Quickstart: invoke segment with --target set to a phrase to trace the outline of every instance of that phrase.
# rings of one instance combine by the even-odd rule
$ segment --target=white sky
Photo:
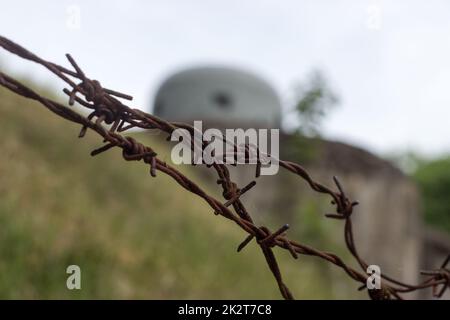
[[[354,143],[379,153],[397,150],[413,149],[430,154],[450,151],[450,127],[447,122],[450,115],[450,2],[445,0],[414,1],[410,0],[383,1],[369,0],[325,1],[274,0],[128,1],[49,1],[0,0],[0,33],[24,46],[46,59],[67,65],[63,54],[71,53],[90,77],[99,79],[105,87],[131,94],[135,98],[132,106],[149,110],[155,91],[162,80],[175,70],[193,65],[218,63],[242,67],[254,71],[268,80],[287,102],[295,83],[303,79],[313,67],[322,69],[341,98],[341,105],[326,119],[324,127],[326,138]],[[49,73],[0,51],[0,65],[7,65],[10,73],[25,75],[52,85],[58,83]],[[72,5],[80,10],[79,29],[73,14]],[[286,117],[285,124],[293,123]]]

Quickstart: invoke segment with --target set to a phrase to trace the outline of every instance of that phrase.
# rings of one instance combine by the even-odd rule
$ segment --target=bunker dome
[[[205,127],[232,128],[280,128],[281,122],[281,106],[279,97],[273,88],[266,82],[252,73],[232,68],[220,67],[197,67],[176,73],[163,82],[156,94],[153,111],[155,115],[169,121],[191,122],[195,120],[202,120]]]

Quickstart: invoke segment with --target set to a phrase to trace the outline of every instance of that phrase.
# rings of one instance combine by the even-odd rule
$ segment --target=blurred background
[[[419,270],[438,267],[450,250],[450,132],[449,119],[450,46],[446,40],[450,32],[447,1],[287,1],[80,1],[0,1],[0,33],[47,60],[67,66],[64,55],[70,52],[89,77],[100,80],[103,86],[133,95],[131,106],[176,121],[204,120],[207,126],[225,128],[241,127],[281,128],[281,157],[300,162],[321,182],[332,186],[331,176],[338,175],[352,198],[362,202],[354,214],[356,244],[367,261],[381,266],[381,271],[413,283],[420,281]],[[214,215],[202,201],[180,189],[177,184],[161,174],[155,179],[145,176],[147,168],[137,163],[124,163],[116,150],[92,159],[88,153],[102,142],[92,133],[82,140],[77,139],[79,128],[63,121],[38,105],[0,89],[0,217],[0,298],[157,298],[278,299],[280,294],[257,246],[252,244],[239,254],[234,251],[245,235],[231,223]],[[343,243],[342,224],[322,217],[332,209],[328,198],[310,192],[304,182],[283,172],[273,177],[264,177],[243,200],[258,223],[276,228],[287,221],[292,227],[289,236],[303,243],[336,253],[351,262]],[[275,250],[287,283],[297,298],[348,299],[367,298],[341,270],[309,256],[293,261],[289,254]],[[0,50],[0,70],[22,80],[48,96],[65,101],[61,82],[41,67]],[[221,193],[213,178],[201,168],[183,166],[181,170],[219,197]],[[171,146],[157,135],[136,131],[132,135],[151,145],[169,163]],[[66,266],[77,263],[82,269],[82,290],[66,289]],[[233,176],[242,186],[252,180],[253,169],[236,168]],[[411,298],[430,298],[430,291],[414,294]]]

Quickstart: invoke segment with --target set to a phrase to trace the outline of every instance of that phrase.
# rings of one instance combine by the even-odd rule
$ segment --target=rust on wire
[[[122,157],[127,161],[142,161],[149,165],[151,176],[155,177],[158,171],[170,176],[183,188],[203,199],[212,209],[214,213],[234,222],[248,235],[238,247],[238,253],[255,238],[278,285],[282,297],[286,299],[294,298],[283,280],[273,249],[278,248],[286,250],[296,259],[301,255],[314,256],[335,265],[340,268],[352,279],[358,283],[360,291],[365,289],[368,276],[365,271],[368,265],[359,255],[354,240],[351,216],[354,208],[358,203],[348,198],[340,181],[333,176],[337,191],[315,181],[301,165],[288,161],[278,160],[281,167],[304,180],[316,192],[325,194],[331,197],[331,202],[335,207],[335,213],[325,214],[330,218],[335,218],[343,221],[345,244],[361,270],[357,271],[333,253],[321,251],[289,239],[285,234],[290,226],[286,224],[273,233],[265,226],[257,227],[241,200],[240,197],[256,185],[256,181],[252,181],[241,189],[231,180],[228,168],[225,164],[214,164],[208,167],[215,171],[218,177],[217,183],[222,187],[225,202],[210,195],[182,173],[158,158],[155,150],[122,133],[132,128],[151,129],[159,130],[170,136],[176,128],[185,128],[194,136],[194,127],[181,123],[169,122],[137,109],[129,108],[118,99],[132,100],[131,96],[109,89],[103,88],[99,81],[88,78],[70,54],[66,55],[73,71],[43,59],[5,37],[0,36],[0,47],[22,58],[42,65],[68,85],[63,91],[68,97],[68,105],[72,106],[76,103],[92,111],[87,116],[81,115],[69,107],[42,96],[18,81],[0,71],[0,85],[21,96],[37,101],[54,113],[67,120],[81,125],[79,137],[83,138],[88,128],[103,137],[104,145],[91,152],[92,157],[113,148],[122,148]],[[421,272],[427,278],[419,284],[411,285],[382,274],[382,289],[368,290],[369,298],[374,299],[402,299],[401,294],[422,289],[431,288],[435,297],[441,297],[450,286],[449,255],[442,265],[440,269]],[[261,173],[261,162],[258,157],[254,178],[258,179]],[[249,154],[251,148],[246,144],[245,155]],[[237,145],[234,152],[238,152]]]

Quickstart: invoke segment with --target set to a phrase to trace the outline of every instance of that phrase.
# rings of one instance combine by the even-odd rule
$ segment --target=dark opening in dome
[[[214,94],[213,99],[214,103],[221,109],[227,110],[232,108],[233,107],[233,103],[231,95],[225,92],[218,92]]]

